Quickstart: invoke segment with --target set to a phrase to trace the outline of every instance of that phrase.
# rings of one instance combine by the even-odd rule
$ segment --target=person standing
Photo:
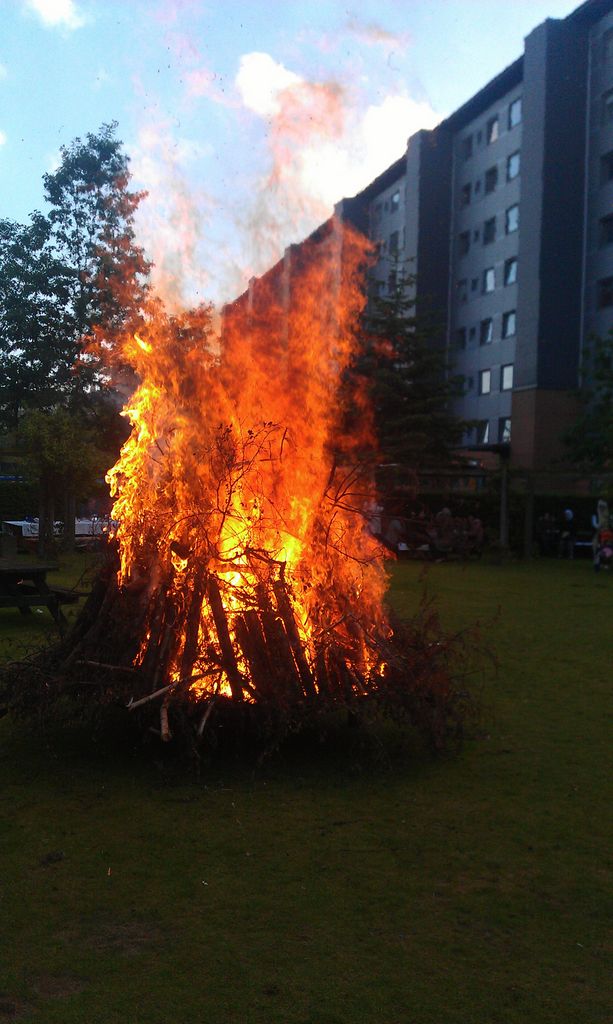
[[[594,531],[592,542],[594,571],[598,572],[600,568],[600,562],[601,534],[609,529],[610,521],[608,503],[602,498],[598,500],[596,512],[592,517],[591,523]]]
[[[563,514],[563,518],[559,544],[559,557],[563,558],[574,559],[575,534],[575,529],[574,514],[572,509],[566,508]]]

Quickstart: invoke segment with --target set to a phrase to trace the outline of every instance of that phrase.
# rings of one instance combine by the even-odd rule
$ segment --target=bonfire
[[[347,387],[348,374],[359,347],[359,320],[364,304],[365,241],[336,219],[224,312],[220,344],[215,341],[211,309],[170,316],[158,302],[143,312],[142,324],[109,353],[112,360],[133,366],[139,383],[124,412],[133,430],[108,478],[114,500],[112,516],[118,524],[105,567],[68,635],[49,651],[7,671],[9,703],[41,713],[70,694],[76,707],[120,705],[151,735],[188,742],[192,750],[211,743],[217,725],[250,726],[275,742],[289,730],[338,712],[354,716],[386,713],[421,726],[439,748],[462,727],[464,697],[450,669],[450,646],[433,622],[393,629],[384,601],[387,584],[384,552],[369,531],[367,511],[375,500],[372,467],[357,457],[368,445],[373,423],[364,398]],[[360,408],[350,437],[343,429],[347,400]]]

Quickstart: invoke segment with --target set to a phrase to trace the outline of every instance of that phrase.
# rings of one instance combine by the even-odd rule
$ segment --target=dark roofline
[[[457,110],[437,126],[434,131],[445,130],[458,131],[477,117],[497,100],[508,93],[523,80],[523,55],[506,68],[480,90]]]
[[[402,156],[365,187],[365,188],[350,199],[357,200],[369,201],[371,197],[390,187],[405,174],[406,166],[406,152]]]
[[[613,10],[613,4],[612,0],[584,0],[586,1],[568,15],[564,20],[569,22],[580,21],[584,21],[589,24],[599,20],[602,17]]]
[[[522,56],[492,80],[455,112],[430,131],[434,133],[441,131],[457,131],[476,117],[499,98],[507,93],[523,80],[523,58]],[[404,175],[406,168],[406,151],[404,155],[383,172],[352,199],[367,202],[391,186]],[[420,129],[416,134],[429,131],[426,129]],[[587,0],[592,3],[602,0]],[[610,4],[613,0],[604,0]]]

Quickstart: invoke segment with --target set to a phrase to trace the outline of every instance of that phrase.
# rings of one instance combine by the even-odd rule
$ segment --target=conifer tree
[[[383,282],[371,281],[371,295],[363,320],[363,341],[361,354],[352,372],[370,396],[373,407],[379,462],[400,464],[412,470],[435,468],[452,462],[454,450],[460,443],[469,424],[451,413],[451,401],[463,394],[464,380],[450,368],[434,316],[416,313],[415,278],[408,270],[407,263],[396,260],[383,292]]]

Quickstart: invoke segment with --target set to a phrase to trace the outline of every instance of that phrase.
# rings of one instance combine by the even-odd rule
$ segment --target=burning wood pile
[[[345,709],[355,714],[377,710],[408,718],[425,729],[438,747],[462,724],[462,699],[450,671],[450,647],[433,626],[392,630],[383,600],[387,583],[382,550],[368,531],[365,512],[374,497],[371,479],[351,461],[360,439],[343,437],[339,385],[356,352],[358,319],[364,302],[361,276],[365,253],[362,239],[332,221],[326,233],[313,241],[313,255],[288,268],[287,261],[226,313],[220,352],[214,353],[211,310],[172,317],[153,304],[137,333],[129,336],[112,356],[135,367],[140,383],[126,411],[133,430],[109,476],[118,528],[106,567],[69,634],[52,650],[5,674],[14,705],[40,711],[70,693],[79,707],[120,704],[163,740],[181,736],[195,749],[212,739],[217,723],[251,723],[270,740],[332,710]],[[361,417],[365,434],[371,429],[366,404]]]

